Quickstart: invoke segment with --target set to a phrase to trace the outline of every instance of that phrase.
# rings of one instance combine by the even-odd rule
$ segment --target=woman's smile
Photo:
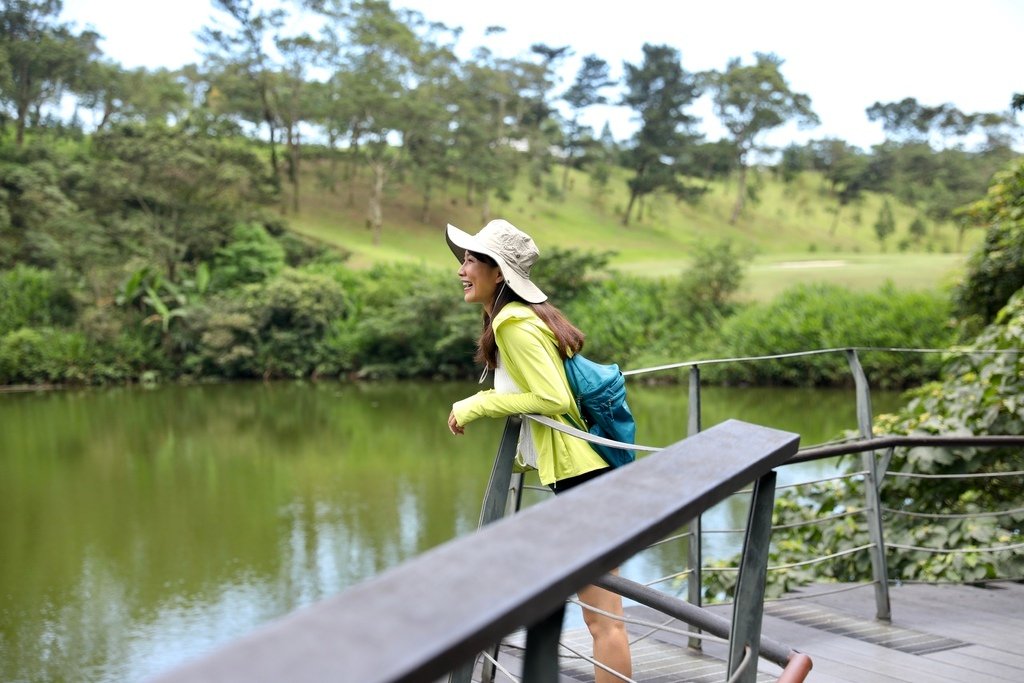
[[[489,308],[493,300],[496,288],[501,281],[500,269],[484,262],[467,252],[458,273],[464,292],[464,300],[468,303],[479,303]]]

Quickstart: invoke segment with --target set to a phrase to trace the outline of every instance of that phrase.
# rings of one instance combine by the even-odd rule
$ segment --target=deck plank
[[[857,628],[846,634],[823,630],[831,624],[802,623],[769,613],[764,616],[762,634],[811,656],[814,666],[807,680],[811,683],[918,683],[922,680],[937,683],[1002,683],[1024,681],[1024,652],[1020,645],[1020,634],[1024,632],[1024,584],[1016,583],[985,589],[968,586],[900,585],[889,589],[894,628],[962,641],[963,645],[925,654],[914,654],[894,649],[891,642],[873,643],[857,637]],[[633,676],[640,683],[723,681],[727,651],[725,644],[707,641],[702,651],[690,650],[685,635],[662,632],[633,646],[637,665]],[[791,602],[812,604],[815,609],[832,611],[839,620],[854,618],[885,627],[874,619],[874,594],[870,587],[835,594],[835,585],[810,585],[795,593],[803,598]],[[559,680],[565,683],[593,680],[588,667],[567,666]],[[665,620],[662,614],[634,604],[626,609],[628,616],[659,623]],[[782,669],[762,659],[758,667],[758,681],[775,680]],[[587,643],[589,636],[583,630],[563,634],[577,643]],[[731,607],[717,605],[710,610],[727,618],[731,617]],[[631,638],[648,631],[646,627],[629,625]],[[687,630],[686,625],[673,621],[671,628]]]

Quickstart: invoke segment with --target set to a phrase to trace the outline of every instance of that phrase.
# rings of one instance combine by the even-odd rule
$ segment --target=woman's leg
[[[584,607],[583,612],[585,622],[593,638],[593,647],[594,659],[627,677],[632,678],[631,658],[627,633],[623,622],[589,610]],[[618,616],[623,614],[621,597],[617,594],[605,590],[596,586],[591,585],[579,590],[578,595],[581,602]],[[595,667],[595,683],[615,683],[621,680],[599,667]]]

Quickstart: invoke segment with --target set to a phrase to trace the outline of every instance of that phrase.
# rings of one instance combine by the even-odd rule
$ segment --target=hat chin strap
[[[501,287],[495,297],[494,301],[495,307],[500,299],[507,285],[507,281],[503,279],[501,285]]]

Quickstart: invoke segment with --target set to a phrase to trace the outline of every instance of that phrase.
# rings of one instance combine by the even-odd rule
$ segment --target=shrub
[[[93,359],[89,343],[82,334],[47,328],[22,328],[0,337],[0,384],[86,383],[92,376]]]
[[[264,228],[257,224],[242,224],[235,227],[232,234],[232,240],[226,245],[218,249],[214,258],[213,283],[217,289],[226,289],[239,285],[261,282],[279,274],[285,265],[285,249],[277,240],[270,236]]]
[[[326,275],[287,268],[278,276],[265,282],[251,284],[213,298],[189,310],[176,345],[184,350],[186,372],[230,378],[294,378],[312,375],[325,360],[323,340],[336,321],[347,315],[347,297],[340,285]]]
[[[750,306],[724,322],[713,346],[701,356],[705,358],[723,358],[761,356],[822,349],[854,347],[875,347],[881,349],[893,347],[947,348],[954,334],[949,324],[949,305],[938,294],[899,292],[889,284],[875,293],[853,293],[833,285],[803,285],[788,290],[768,304]],[[707,366],[705,376],[709,382],[815,386],[844,385],[852,381],[844,353],[831,354]],[[897,388],[911,385],[936,375],[939,361],[937,354],[907,354],[879,350],[860,352],[861,362],[872,384],[884,388]]]
[[[53,272],[19,264],[12,269],[0,273],[0,335],[25,327],[61,326],[71,324],[75,314],[74,302],[68,289],[58,283]]]

